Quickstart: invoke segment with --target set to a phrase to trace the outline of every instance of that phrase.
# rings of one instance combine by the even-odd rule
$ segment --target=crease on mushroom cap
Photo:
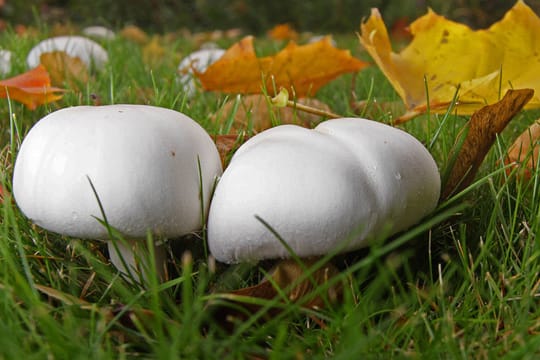
[[[101,70],[108,61],[108,53],[103,47],[96,42],[88,38],[81,36],[59,36],[57,37],[49,38],[42,41],[31,49],[27,56],[26,61],[29,68],[33,68],[39,65],[41,54],[56,51],[63,51],[72,57],[77,57],[89,68],[94,67]]]
[[[212,139],[200,125],[185,115],[169,109],[143,105],[107,105],[103,106],[80,106],[62,109],[48,115],[35,124],[23,141],[15,163],[13,179],[13,195],[20,209],[29,219],[47,230],[74,237],[105,240],[109,238],[108,230],[97,219],[103,218],[96,194],[100,201],[110,226],[120,232],[126,240],[126,244],[118,243],[121,254],[116,254],[115,247],[108,240],[112,263],[123,272],[131,272],[117,261],[122,255],[131,268],[138,257],[142,259],[146,255],[134,253],[131,248],[144,250],[144,241],[149,233],[156,235],[156,239],[177,237],[202,229],[201,215],[208,212],[210,196],[215,180],[222,172],[220,158]],[[156,262],[164,256],[161,248],[155,247]],[[201,186],[204,202],[200,199]]]
[[[299,257],[324,255],[341,246],[343,251],[357,249],[367,244],[371,238],[383,232],[390,235],[412,226],[436,207],[440,190],[440,177],[436,163],[422,144],[404,131],[369,120],[353,118],[324,121],[313,130],[291,125],[278,126],[256,135],[239,148],[223,174],[215,190],[208,219],[208,243],[211,252],[217,260],[227,263],[289,257],[289,253],[276,237],[256,217],[260,217],[276,231]]]

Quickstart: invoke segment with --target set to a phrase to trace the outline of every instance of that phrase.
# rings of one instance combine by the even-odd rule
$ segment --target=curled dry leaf
[[[484,158],[495,141],[497,134],[501,133],[510,121],[527,103],[533,97],[534,91],[530,89],[523,89],[519,90],[508,90],[503,99],[495,104],[486,106],[475,112],[466,126],[463,131],[466,135],[465,139],[457,153],[457,157],[443,189],[442,195],[441,199],[446,199],[451,195],[465,188],[471,184]]]
[[[540,123],[538,119],[522,133],[516,139],[508,150],[505,162],[506,165],[513,165],[507,172],[509,174],[515,166],[520,169],[519,175],[525,179],[530,179],[536,169],[537,165],[540,148],[539,149],[540,131]]]
[[[204,89],[211,91],[219,91],[227,93],[255,94],[262,93],[265,89],[273,96],[273,89],[285,88],[298,98],[314,95],[320,87],[342,74],[349,72],[356,72],[368,65],[364,62],[351,56],[350,51],[338,49],[332,45],[329,37],[325,37],[320,41],[300,46],[292,42],[274,56],[270,56],[258,58],[253,47],[253,36],[248,36],[229,48],[220,59],[207,68],[205,72],[196,72]]]
[[[216,320],[227,329],[233,328],[235,323],[245,320],[262,309],[263,305],[256,301],[249,301],[249,299],[269,300],[280,299],[280,303],[297,303],[302,307],[317,310],[337,301],[341,298],[342,290],[341,283],[337,285],[328,285],[330,280],[339,274],[339,270],[332,264],[328,263],[312,272],[310,276],[306,276],[305,271],[316,263],[316,259],[304,259],[302,265],[295,260],[282,260],[269,274],[271,281],[267,278],[256,285],[227,293],[219,294],[218,298],[225,301],[225,304],[209,304]],[[268,319],[280,313],[280,306],[268,308]]]
[[[58,100],[63,97],[59,93],[64,91],[63,89],[52,87],[49,75],[45,68],[41,64],[35,68],[27,72],[5,80],[0,80],[0,98],[9,98],[22,103],[32,110],[40,105]]]
[[[89,78],[87,67],[81,59],[77,57],[72,57],[63,51],[55,51],[51,52],[43,53],[40,56],[40,62],[47,70],[50,76],[52,85],[61,86],[67,83],[68,86],[73,89],[78,90],[80,86],[87,83]]]
[[[398,53],[393,52],[387,29],[379,12],[374,8],[369,19],[361,25],[360,42],[375,61],[406,105],[408,112],[396,122],[405,121],[426,111],[429,106],[431,112],[445,112],[459,87],[459,97],[456,109],[459,114],[470,114],[487,104],[493,104],[509,89],[531,88],[540,91],[540,19],[523,1],[519,0],[506,14],[504,18],[487,29],[474,31],[466,25],[451,21],[429,10],[427,14],[419,18],[409,26],[413,39],[405,48]],[[540,99],[537,94],[528,104],[529,108],[540,106]],[[426,88],[429,95],[430,104],[427,104]]]
[[[221,122],[226,121],[232,116],[233,122],[229,133],[237,133],[245,131],[257,133],[276,125],[281,124],[295,124],[309,127],[313,127],[326,118],[299,110],[294,107],[279,107],[273,106],[267,96],[260,94],[249,95],[243,96],[238,105],[236,99],[232,99],[226,102],[214,117],[220,116],[217,120]],[[302,104],[328,112],[331,111],[328,105],[316,99],[310,98],[302,98],[297,101],[298,104]]]

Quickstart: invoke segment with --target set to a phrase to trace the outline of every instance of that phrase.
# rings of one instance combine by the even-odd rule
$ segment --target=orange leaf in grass
[[[246,94],[261,93],[265,89],[273,96],[273,89],[285,88],[297,97],[313,96],[319,88],[340,75],[349,72],[355,72],[367,66],[367,63],[352,57],[349,51],[335,48],[328,37],[316,42],[300,46],[292,42],[274,56],[257,57],[253,45],[253,36],[248,36],[229,48],[221,58],[206,69],[204,73],[194,72],[199,77],[204,90]]]
[[[279,24],[275,26],[270,30],[267,32],[268,36],[272,39],[279,40],[296,40],[298,37],[298,33],[292,28],[290,24],[284,23],[286,24]]]
[[[42,64],[29,71],[11,78],[0,81],[0,98],[9,98],[22,103],[32,110],[38,106],[47,103],[60,99],[63,96],[57,93],[64,91],[61,88],[51,87],[51,81],[48,73]]]
[[[400,123],[427,111],[428,104],[431,112],[445,112],[459,88],[459,97],[456,111],[460,114],[469,115],[486,105],[495,103],[510,89],[528,88],[536,90],[533,99],[527,104],[527,108],[538,108],[540,104],[540,19],[522,0],[518,0],[502,19],[487,29],[474,31],[466,25],[451,21],[430,10],[411,24],[410,29],[413,39],[404,49],[397,53],[393,51],[387,29],[378,10],[373,8],[370,18],[361,25],[360,42],[372,57],[390,82],[407,107],[408,112],[395,122]]]
[[[540,152],[540,121],[536,120],[533,124],[528,127],[525,131],[519,135],[508,150],[506,159],[505,160],[505,164],[512,165],[506,173],[510,174],[513,168],[517,167],[518,169],[518,175],[524,179],[529,179],[532,177],[536,170]],[[519,168],[520,164],[523,168]]]

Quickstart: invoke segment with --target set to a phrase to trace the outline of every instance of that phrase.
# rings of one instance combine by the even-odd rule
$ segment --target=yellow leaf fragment
[[[142,56],[144,63],[150,66],[156,66],[162,63],[165,55],[165,48],[160,44],[159,37],[153,36],[151,40],[142,48]]]
[[[50,76],[52,85],[61,86],[66,83],[73,89],[79,89],[79,86],[88,82],[89,77],[87,68],[84,62],[79,57],[72,57],[63,51],[55,51],[51,52],[43,53],[40,56],[40,62],[47,70]]]
[[[210,66],[203,73],[195,72],[205,90],[244,94],[263,93],[265,89],[272,96],[281,86],[297,97],[311,96],[315,94],[319,88],[340,75],[349,72],[354,72],[364,68],[367,64],[351,56],[349,51],[338,49],[331,44],[330,38],[327,37],[317,42],[300,46],[292,42],[274,56],[270,56],[258,58],[253,47],[253,36],[248,36],[229,48],[221,58]]]
[[[149,36],[140,28],[136,26],[132,25],[128,25],[121,30],[120,35],[124,38],[140,45],[143,45],[147,43],[149,39]]]
[[[426,87],[429,95],[429,109],[434,112],[445,112],[459,87],[459,97],[456,109],[459,114],[469,115],[483,106],[497,102],[507,90],[515,88],[530,88],[540,92],[540,19],[523,1],[519,0],[506,14],[504,18],[487,29],[474,31],[467,26],[447,19],[430,10],[411,24],[410,29],[413,39],[400,53],[393,52],[387,29],[378,10],[373,8],[370,18],[361,25],[360,42],[372,57],[406,105],[410,116],[404,117],[401,122],[426,111],[428,106],[427,102]],[[527,105],[528,109],[540,106],[540,98],[536,94]]]

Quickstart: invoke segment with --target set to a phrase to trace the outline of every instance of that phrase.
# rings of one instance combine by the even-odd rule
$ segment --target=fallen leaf
[[[319,310],[329,304],[334,303],[340,299],[342,291],[341,284],[328,286],[328,282],[340,273],[333,264],[329,263],[311,272],[310,276],[306,276],[305,270],[316,264],[317,259],[304,259],[302,265],[295,260],[281,260],[269,274],[270,280],[266,278],[257,285],[218,295],[218,299],[225,300],[226,304],[220,304],[213,308],[211,302],[209,305],[217,321],[227,329],[231,329],[235,323],[245,320],[263,308],[259,300],[269,300],[280,299],[281,304],[286,303],[296,303],[304,308]],[[280,306],[268,307],[268,320],[281,312]],[[248,301],[252,298],[256,301]]]
[[[150,66],[156,66],[162,63],[165,53],[165,48],[161,45],[158,36],[153,36],[151,40],[143,47],[142,52],[142,57],[144,63]]]
[[[290,24],[284,23],[286,24],[279,24],[275,26],[267,32],[269,38],[276,40],[297,40],[299,35],[298,34]]]
[[[120,35],[124,38],[140,45],[145,45],[148,41],[148,35],[140,28],[136,26],[132,25],[128,25],[121,30]]]
[[[89,78],[87,67],[81,59],[77,57],[72,57],[63,51],[53,51],[40,54],[40,62],[47,70],[50,76],[52,85],[61,86],[67,83],[70,88],[77,90],[79,90],[80,86],[85,84],[88,82]]]
[[[228,133],[236,134],[243,131],[247,131],[251,133],[257,133],[276,125],[283,124],[296,124],[311,128],[326,118],[305,112],[292,107],[282,107],[272,106],[269,99],[264,95],[260,94],[242,96],[240,100],[234,99],[227,101],[214,117],[218,121],[222,123],[232,117],[232,125]],[[324,111],[331,112],[328,105],[316,99],[310,98],[301,98],[296,101],[296,103],[305,105],[320,109]]]
[[[441,198],[446,199],[451,195],[462,190],[471,184],[484,158],[490,149],[495,140],[497,135],[502,132],[511,119],[521,110],[533,96],[534,91],[530,89],[523,89],[519,90],[508,90],[502,100],[494,104],[483,107],[474,113],[463,131],[466,136],[457,153],[453,167],[444,185]]]
[[[459,97],[456,109],[459,114],[469,115],[483,106],[497,102],[506,91],[513,88],[530,88],[540,91],[540,43],[538,35],[540,31],[540,19],[523,1],[519,0],[506,14],[504,18],[487,29],[474,31],[466,25],[451,21],[429,10],[427,14],[419,18],[409,26],[413,39],[405,48],[398,53],[393,52],[388,33],[378,9],[373,9],[368,20],[361,25],[360,42],[372,57],[406,105],[409,113],[395,123],[400,123],[427,111],[428,106],[431,112],[445,112],[459,88]],[[540,99],[537,94],[528,104],[527,108],[540,107]]]
[[[506,171],[509,175],[515,167],[519,169],[518,175],[527,180],[531,178],[536,169],[539,156],[540,147],[539,143],[540,139],[540,120],[537,120],[518,136],[514,142],[509,148],[507,152],[507,156],[504,164],[512,166]]]
[[[0,98],[9,98],[22,103],[32,110],[40,105],[58,100],[63,96],[59,94],[63,89],[52,87],[49,75],[43,65],[40,65],[35,68],[27,72],[5,80],[0,80]]]
[[[283,50],[272,56],[258,58],[253,47],[253,36],[248,36],[229,48],[220,59],[207,68],[205,72],[194,72],[200,78],[203,88],[210,91],[219,91],[228,93],[255,94],[263,93],[265,89],[271,95],[283,86],[298,98],[315,95],[319,88],[340,75],[349,72],[354,72],[364,68],[368,64],[351,56],[349,50],[340,50],[331,45],[330,38],[326,37],[320,41],[300,46],[291,41]]]

